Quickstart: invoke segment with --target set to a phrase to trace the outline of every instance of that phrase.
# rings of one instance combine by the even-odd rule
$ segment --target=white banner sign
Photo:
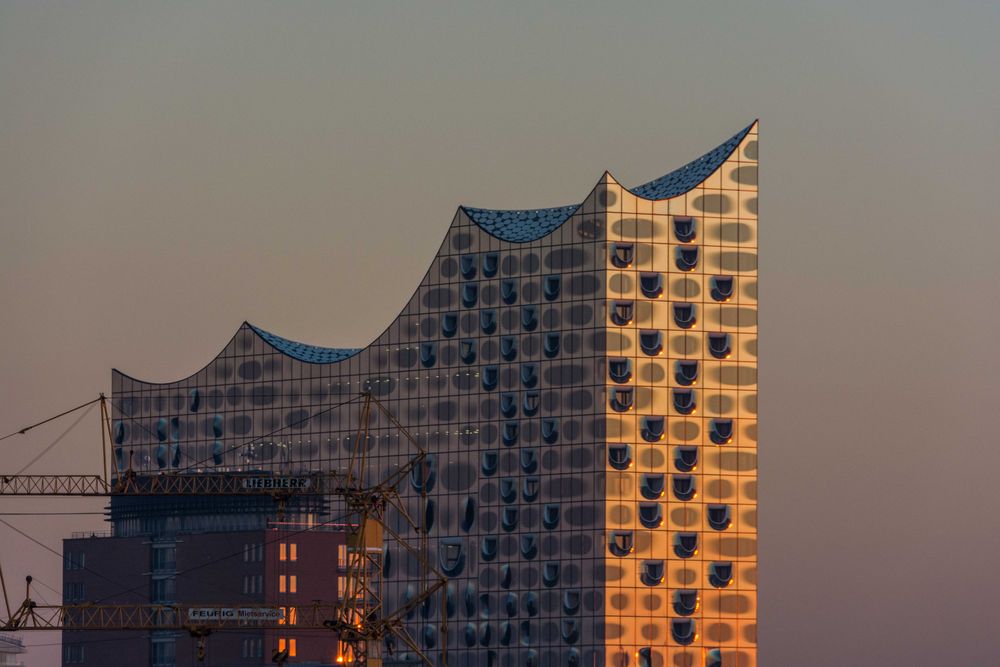
[[[305,477],[249,477],[243,479],[243,488],[248,489],[261,489],[265,490],[272,489],[304,489],[310,487],[310,479]]]
[[[187,618],[191,621],[199,621],[203,622],[212,621],[277,621],[284,618],[284,610],[280,608],[189,608]]]

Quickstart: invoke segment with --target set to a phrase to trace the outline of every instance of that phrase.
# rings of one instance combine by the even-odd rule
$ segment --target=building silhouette
[[[494,210],[460,206],[431,266],[402,311],[374,341],[358,350],[300,344],[245,322],[215,358],[187,378],[161,385],[113,371],[113,435],[117,464],[143,473],[264,470],[289,474],[343,468],[357,429],[360,392],[378,397],[430,454],[430,463],[402,488],[411,515],[423,517],[430,530],[430,558],[449,579],[446,604],[426,603],[406,620],[409,632],[431,656],[441,650],[440,617],[448,616],[448,665],[750,667],[756,664],[757,400],[757,126],[755,122],[700,158],[645,185],[627,189],[606,172],[580,204],[537,210]],[[387,475],[413,454],[396,428],[376,416],[368,442],[372,479]],[[420,572],[388,541],[383,559],[387,608],[413,597]],[[364,289],[394,290],[389,257],[374,257]],[[344,317],[329,299],[331,338]],[[390,660],[405,663],[414,657],[399,647]]]

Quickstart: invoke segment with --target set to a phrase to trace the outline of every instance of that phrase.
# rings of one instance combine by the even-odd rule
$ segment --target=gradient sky
[[[998,403],[998,167],[1000,163],[1000,4],[983,2],[817,2],[537,3],[137,2],[29,2],[0,1],[0,431],[4,434],[110,389],[110,368],[163,382],[186,376],[214,357],[244,319],[293,339],[331,346],[363,346],[395,316],[426,269],[458,204],[518,209],[577,203],[607,168],[626,185],[645,183],[713,147],[755,118],[761,117],[761,382],[760,661],[766,667],[869,665],[985,665],[999,654]],[[101,518],[3,516],[20,511],[99,511],[100,501],[3,501],[0,516],[54,549],[71,530],[102,529]],[[0,524],[0,559],[19,599],[25,573],[61,589],[59,559]],[[99,467],[96,413],[90,414],[33,472],[96,472]],[[3,472],[17,470],[70,424],[66,422],[0,443]],[[57,648],[33,648],[30,667],[58,665]],[[58,643],[58,634],[28,634],[30,644]]]

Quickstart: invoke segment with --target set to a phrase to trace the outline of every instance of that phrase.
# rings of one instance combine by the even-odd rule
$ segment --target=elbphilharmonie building
[[[358,426],[358,394],[371,391],[430,454],[426,473],[408,478],[401,493],[429,530],[429,557],[448,580],[446,603],[435,598],[410,614],[406,628],[430,656],[438,655],[445,641],[449,665],[544,666],[751,667],[756,664],[757,582],[757,466],[758,140],[755,122],[694,161],[643,185],[627,188],[606,172],[580,203],[535,211],[459,207],[438,251],[408,303],[377,339],[361,349],[325,348],[289,340],[246,322],[208,365],[175,383],[152,383],[113,371],[113,438],[120,465],[141,473],[255,470],[289,474],[337,469],[345,464]],[[367,445],[375,476],[389,473],[412,453],[394,425],[375,416]],[[420,571],[388,541],[383,566],[386,606],[413,596]],[[402,646],[392,660],[414,659]],[[336,337],[337,316],[331,314],[331,339]]]

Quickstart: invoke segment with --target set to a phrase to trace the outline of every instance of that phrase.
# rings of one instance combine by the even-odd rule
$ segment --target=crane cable
[[[103,392],[98,397],[73,408],[34,424],[0,437],[0,442],[16,435],[24,435],[28,431],[76,411],[92,405],[104,399]]]
[[[33,458],[18,470],[14,475],[20,475],[26,470],[43,457],[64,439],[92,410],[94,406],[93,400],[87,405],[87,409],[60,435]]]

